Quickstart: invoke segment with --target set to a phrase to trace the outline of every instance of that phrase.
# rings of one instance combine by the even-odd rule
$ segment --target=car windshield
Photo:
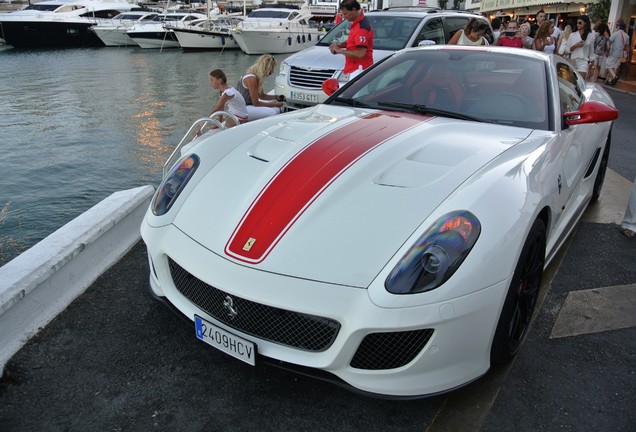
[[[395,51],[405,48],[412,35],[422,19],[417,17],[387,16],[375,16],[371,14],[365,16],[369,19],[374,33],[373,50],[386,50]],[[351,23],[345,20],[332,29],[322,38],[318,44],[320,46],[327,46],[333,43],[341,43],[347,40]]]
[[[342,91],[335,94],[327,103],[400,111],[404,111],[552,131],[550,119],[546,75],[546,63],[542,60],[499,52],[490,52],[479,50],[462,50],[416,49],[399,53],[378,64]]]

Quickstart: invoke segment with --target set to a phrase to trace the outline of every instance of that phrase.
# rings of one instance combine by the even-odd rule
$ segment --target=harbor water
[[[5,46],[0,52],[0,266],[114,192],[143,185],[158,186],[164,162],[195,120],[208,114],[217,100],[217,94],[209,85],[208,74],[211,69],[220,68],[226,72],[229,84],[234,85],[240,76],[259,57],[246,55],[241,50],[185,52],[179,49],[149,50],[138,48],[113,48],[38,50],[20,50]],[[273,88],[273,76],[265,85],[266,90]]]

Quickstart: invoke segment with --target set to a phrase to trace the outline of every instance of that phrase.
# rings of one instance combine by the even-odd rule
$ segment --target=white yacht
[[[212,50],[241,49],[231,34],[231,29],[236,27],[243,19],[244,17],[219,15],[221,16],[213,16],[208,19],[203,19],[199,21],[194,21],[190,24],[178,22],[164,25],[166,28],[173,31],[180,45],[183,50]]]
[[[136,4],[123,0],[56,0],[34,3],[22,10],[0,14],[0,28],[6,43],[17,48],[103,46],[102,42],[89,28],[110,19],[123,12],[139,9]]]
[[[241,49],[248,54],[259,54],[268,53],[272,54],[283,53],[293,53],[315,45],[323,33],[309,22],[312,15],[308,7],[304,7],[299,9],[271,7],[264,7],[252,11],[232,33]]]
[[[158,16],[158,21],[154,21],[135,25],[126,32],[129,37],[138,45],[142,48],[150,49],[173,48],[179,48],[180,44],[173,30],[164,27],[166,25],[171,25],[178,22],[183,23],[190,23],[194,21],[207,18],[205,14],[186,12],[173,12]]]
[[[99,38],[103,42],[105,46],[135,46],[137,45],[126,33],[133,25],[150,22],[159,15],[157,12],[139,11],[132,11],[117,15],[112,20],[93,26],[90,28]]]

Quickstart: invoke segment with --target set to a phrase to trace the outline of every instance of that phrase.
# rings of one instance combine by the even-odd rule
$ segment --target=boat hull
[[[212,50],[235,49],[241,49],[232,35],[218,32],[213,32],[190,30],[173,30],[183,50]]]
[[[243,30],[233,31],[232,34],[242,51],[248,54],[262,54],[266,53],[273,54],[293,53],[314,46],[318,41],[321,34],[317,29],[315,31],[301,32],[281,32],[257,30]]]
[[[105,46],[137,46],[137,43],[132,40],[125,32],[129,29],[124,26],[119,26],[107,27],[101,26],[103,27],[97,27],[92,29]]]
[[[173,31],[145,31],[143,32],[127,33],[136,44],[145,49],[156,49],[175,48],[179,48],[180,44]]]
[[[81,22],[63,21],[65,22],[41,21],[0,21],[0,27],[6,43],[14,47],[19,48],[80,47],[100,47],[105,45],[89,27],[96,25],[95,21],[86,20]]]

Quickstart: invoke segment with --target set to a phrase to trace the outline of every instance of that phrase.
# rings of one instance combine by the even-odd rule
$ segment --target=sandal
[[[636,232],[633,231],[629,229],[625,228],[626,229],[622,229],[622,231],[621,231],[623,235],[629,238],[635,238],[636,236]]]

